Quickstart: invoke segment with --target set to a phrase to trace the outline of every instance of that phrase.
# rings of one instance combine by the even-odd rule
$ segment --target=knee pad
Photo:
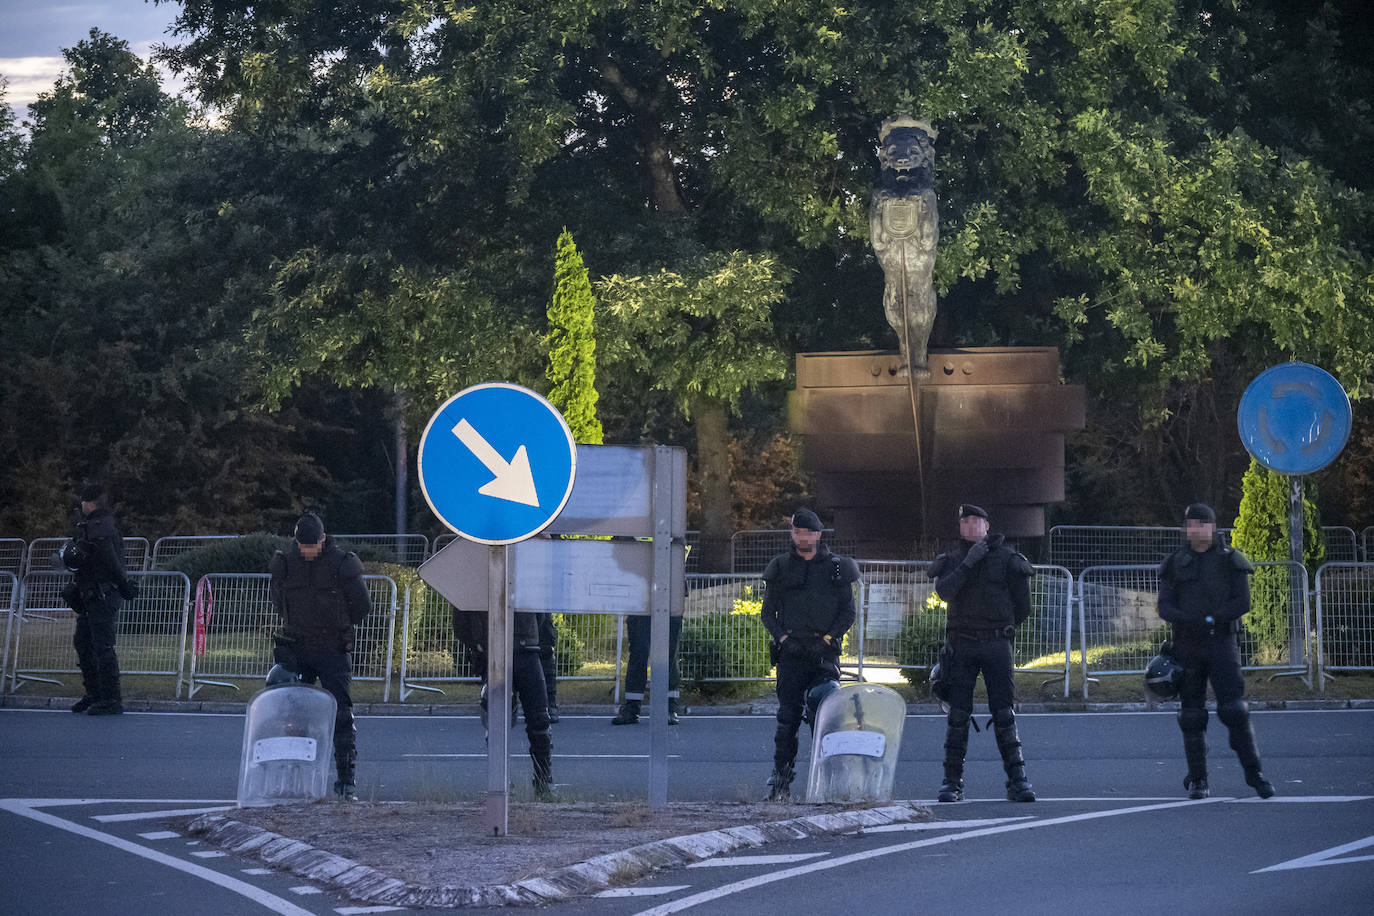
[[[1217,711],[1218,718],[1229,728],[1243,726],[1248,720],[1248,703],[1243,699],[1237,699],[1219,705]]]
[[[1180,729],[1185,732],[1200,732],[1205,730],[1208,718],[1208,714],[1205,708],[1190,708],[1181,708],[1178,714],[1178,721]]]
[[[1010,707],[1003,707],[992,712],[992,717],[994,724],[997,728],[1005,728],[1014,725],[1015,721],[1015,715],[1014,710]]]
[[[951,707],[947,717],[947,726],[954,728],[962,728],[967,725],[971,717],[972,710],[956,707]]]

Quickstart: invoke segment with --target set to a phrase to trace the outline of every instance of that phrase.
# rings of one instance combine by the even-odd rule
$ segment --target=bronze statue
[[[884,308],[888,323],[897,331],[902,359],[902,369],[914,379],[928,377],[927,346],[937,309],[933,280],[933,270],[938,239],[938,207],[933,189],[934,141],[939,132],[927,122],[899,114],[883,122],[880,134],[879,158],[882,178],[870,206],[870,230],[872,246],[885,275]]]

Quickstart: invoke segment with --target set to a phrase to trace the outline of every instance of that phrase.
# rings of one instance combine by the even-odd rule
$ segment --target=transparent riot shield
[[[853,684],[836,689],[825,698],[815,716],[807,794],[807,802],[883,802],[890,801],[906,711],[906,703],[899,694],[889,688],[871,684]]]
[[[280,804],[318,801],[329,791],[336,701],[328,692],[304,685],[273,686],[258,695],[249,705],[246,717],[237,801],[240,807],[260,807]]]

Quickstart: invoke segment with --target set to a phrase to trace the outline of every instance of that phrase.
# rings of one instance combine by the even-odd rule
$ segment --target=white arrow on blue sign
[[[576,467],[576,447],[569,427],[556,409],[537,393],[509,383],[488,383],[469,387],[447,400],[431,418],[421,438],[417,464],[422,491],[433,512],[448,528],[472,541],[493,545],[514,543],[535,535],[549,525],[564,507],[572,491]]]

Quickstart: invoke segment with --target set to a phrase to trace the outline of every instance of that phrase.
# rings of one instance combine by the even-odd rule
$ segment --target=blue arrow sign
[[[449,399],[432,416],[421,438],[418,455],[418,472],[423,493],[434,514],[451,530],[473,541],[492,545],[518,542],[539,533],[557,517],[571,494],[576,468],[576,449],[570,429],[556,409],[536,392],[508,383],[489,383],[470,387]]]
[[[1339,382],[1323,369],[1300,361],[1270,367],[1255,378],[1242,396],[1238,410],[1238,425],[1241,438],[1248,452],[1267,468],[1293,477],[1319,471],[1336,458],[1348,440],[1352,426],[1352,411],[1348,397]]]

